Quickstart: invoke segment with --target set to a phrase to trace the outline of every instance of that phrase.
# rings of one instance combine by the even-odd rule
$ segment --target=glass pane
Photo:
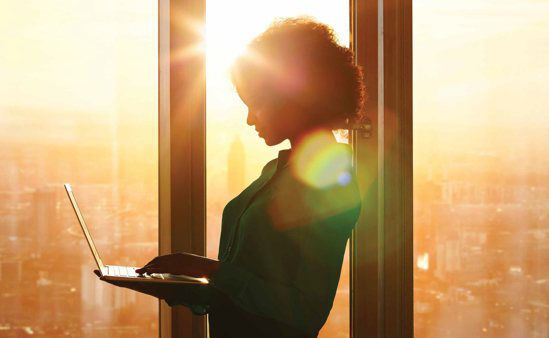
[[[96,266],[63,188],[63,183],[70,182],[105,264],[141,266],[157,253],[157,36],[156,2],[140,0],[128,2],[55,0],[51,1],[3,1],[0,5],[0,152],[3,156],[0,174],[0,336],[17,337],[24,335],[90,337],[158,336],[158,300],[102,282],[92,273]]]
[[[207,255],[217,259],[222,211],[226,203],[233,198],[257,177],[266,163],[278,155],[278,150],[290,148],[288,141],[276,147],[268,147],[246,123],[247,109],[238,96],[230,80],[228,71],[230,65],[236,56],[251,39],[263,31],[275,18],[302,15],[312,16],[334,28],[340,42],[348,47],[349,35],[349,12],[348,1],[335,0],[327,1],[277,1],[261,2],[208,0],[207,5],[207,198]],[[343,265],[343,270],[335,303],[327,323],[321,333],[321,337],[349,337],[349,289],[348,254]]]
[[[477,0],[473,1],[423,0],[414,3],[414,165],[415,329],[416,337],[549,337],[549,245],[549,194],[547,136],[549,132],[549,63],[549,4],[545,1]]]

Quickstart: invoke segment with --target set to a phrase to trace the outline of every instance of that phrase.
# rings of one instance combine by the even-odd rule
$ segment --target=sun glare
[[[211,0],[207,2],[206,38],[205,43],[206,47],[207,71],[209,75],[223,73],[228,76],[229,67],[239,55],[245,52],[247,43],[264,30],[275,20],[282,17],[306,15],[311,16],[311,8],[316,9],[313,18],[328,24],[333,27],[340,41],[346,44],[349,36],[348,27],[339,25],[334,20],[334,2],[319,3],[315,1],[302,1],[296,5],[296,1],[282,0],[274,2],[252,2],[244,0],[227,1]],[[214,76],[207,79],[215,82]],[[345,12],[345,6],[338,6]],[[237,12],[244,7],[245,11]]]
[[[333,143],[333,139],[330,134],[323,131],[317,131],[308,135],[300,146],[295,149],[292,160],[296,162],[292,168],[294,175],[303,182],[311,186],[318,188],[326,188],[336,184],[344,186],[350,182],[351,177],[350,173],[351,167],[351,154],[347,147],[343,147],[339,144]]]
[[[226,73],[233,62],[238,56],[245,51],[246,45],[254,36],[260,32],[265,25],[258,22],[244,20],[240,20],[233,18],[229,20],[227,13],[230,13],[233,6],[233,2],[209,1],[207,5],[206,36],[206,48],[207,70],[209,74],[218,74],[221,72]]]

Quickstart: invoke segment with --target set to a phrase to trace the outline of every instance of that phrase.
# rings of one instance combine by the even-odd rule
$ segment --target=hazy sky
[[[450,116],[455,106],[462,110],[453,117],[468,125],[467,118],[489,119],[494,124],[498,118],[516,120],[528,113],[547,113],[549,105],[547,94],[549,87],[546,82],[549,73],[549,1],[514,1],[508,0],[482,1],[414,0],[414,86],[416,121],[437,123],[437,117]]]
[[[46,1],[1,1],[0,7],[0,106],[28,106],[47,109],[80,109],[84,107],[99,111],[108,111],[114,102],[117,69],[124,51],[115,46],[140,39],[142,53],[138,56],[143,59],[153,57],[156,52],[156,4],[150,1],[132,1],[130,5],[123,1],[82,1],[51,0]],[[549,65],[545,60],[549,54],[549,2],[542,0],[489,0],[479,1],[415,0],[414,5],[414,70],[416,90],[422,91],[422,86],[436,85],[436,99],[445,102],[470,98],[512,81],[516,89],[538,94],[534,88],[547,89],[541,82],[547,78]],[[246,42],[264,28],[273,17],[303,14],[312,14],[335,28],[342,41],[348,40],[348,27],[337,23],[337,19],[346,15],[346,6],[335,5],[337,1],[325,2],[311,1],[212,1],[208,2],[208,73],[220,74]],[[226,107],[229,90],[214,94],[217,98],[208,102],[213,109]],[[438,83],[425,80],[439,74],[441,69],[450,76]],[[211,76],[211,89],[228,85]],[[459,74],[452,74],[451,70],[459,70]]]
[[[96,113],[111,113],[116,101],[116,89],[119,73],[119,68],[124,66],[122,59],[131,59],[130,50],[142,66],[150,67],[156,73],[156,2],[143,0],[131,1],[131,6],[123,1],[77,1],[57,0],[37,1],[0,1],[0,107],[13,106],[36,108],[51,110],[89,111]],[[131,48],[136,48],[140,53],[136,55],[136,51]]]
[[[549,0],[486,0],[480,1],[414,0],[414,119],[416,128],[436,128],[449,125],[460,133],[471,125],[484,128],[525,128],[546,130],[549,101],[547,80],[549,73]],[[6,107],[31,108],[38,111],[82,111],[97,114],[111,114],[123,107],[129,112],[140,107],[139,98],[156,98],[156,60],[157,10],[155,1],[99,1],[0,1],[0,113],[6,117]],[[227,67],[248,40],[257,34],[275,17],[308,14],[333,26],[343,43],[348,40],[347,1],[219,1],[209,0],[207,4],[208,121],[240,130],[244,138],[251,140],[255,135],[243,125],[245,110],[227,79]],[[214,139],[227,144],[237,132],[227,136],[219,135]]]
[[[549,1],[487,1],[414,0],[414,105],[415,151],[430,151],[438,147],[447,151],[460,149],[464,151],[473,147],[501,151],[503,155],[514,146],[536,145],[543,146],[549,126],[549,84],[549,5]]]

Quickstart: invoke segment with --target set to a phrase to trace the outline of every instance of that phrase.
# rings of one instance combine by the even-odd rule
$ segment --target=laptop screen
[[[87,227],[81,212],[79,208],[73,193],[70,184],[66,183],[68,184],[64,184],[65,189],[72,205],[78,220],[84,233],[87,242],[97,264],[100,271],[103,273],[105,267],[99,255],[92,238]]]

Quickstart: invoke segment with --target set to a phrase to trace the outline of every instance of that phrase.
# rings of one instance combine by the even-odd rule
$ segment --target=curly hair
[[[354,63],[352,50],[339,45],[332,28],[307,17],[281,19],[274,22],[267,29],[248,44],[247,52],[236,60],[232,68],[231,75],[233,84],[238,87],[244,85],[250,88],[256,93],[270,96],[269,100],[275,100],[292,103],[302,107],[304,112],[314,114],[313,119],[317,125],[330,127],[334,129],[340,128],[347,122],[358,122],[362,117],[362,109],[365,98],[362,69]]]

